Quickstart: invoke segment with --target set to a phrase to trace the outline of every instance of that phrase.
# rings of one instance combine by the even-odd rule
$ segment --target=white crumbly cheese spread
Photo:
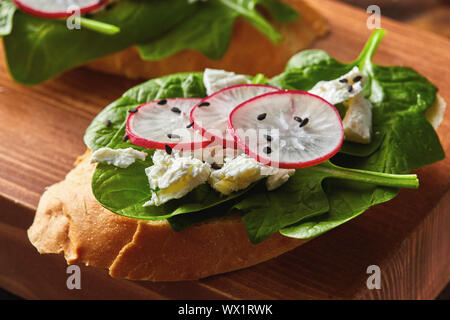
[[[350,72],[343,76],[337,79],[329,81],[321,81],[316,84],[309,92],[318,96],[329,102],[334,105],[340,103],[344,102],[351,98],[355,97],[357,95],[362,91],[364,83],[364,76],[360,71],[358,67],[354,67]]]
[[[363,144],[368,144],[371,142],[372,120],[372,105],[370,101],[364,98],[364,95],[361,93],[355,97],[350,99],[348,103],[348,109],[344,118],[343,121],[345,140]]]
[[[187,194],[199,185],[208,181],[211,186],[217,191],[225,195],[247,188],[251,184],[264,178],[268,178],[266,184],[268,190],[273,190],[279,187],[287,181],[296,171],[265,166],[249,156],[242,154],[236,156],[232,154],[230,158],[221,159],[216,158],[211,163],[217,164],[222,162],[222,167],[214,170],[208,162],[204,162],[210,155],[203,154],[201,159],[196,158],[194,154],[183,153],[174,151],[171,155],[162,150],[156,150],[153,156],[153,166],[146,168],[145,172],[148,178],[152,194],[151,200],[145,203],[144,206],[158,206],[163,204],[170,200],[181,198]]]
[[[364,98],[362,91],[365,81],[365,77],[360,71],[358,67],[354,67],[349,73],[337,79],[329,81],[320,81],[308,92],[317,95],[335,105],[336,104],[346,102],[348,109],[343,121],[345,140],[365,144],[371,143],[372,119],[372,105],[370,101]]]
[[[117,167],[123,168],[127,168],[137,160],[135,159],[143,160],[143,161],[147,158],[147,153],[136,150],[132,148],[122,149],[113,149],[104,147],[97,150],[92,154],[91,159],[91,163],[98,162],[105,162],[108,164],[113,165]]]
[[[233,159],[226,158],[223,167],[217,170],[213,170],[208,180],[211,186],[216,190],[225,195],[228,195],[232,193],[246,188],[255,182],[268,177],[266,184],[268,190],[273,190],[279,187],[287,181],[291,175],[295,173],[295,170],[280,169],[263,165],[247,155],[242,154]]]
[[[206,182],[211,172],[210,165],[192,157],[182,157],[175,153],[168,155],[165,151],[157,150],[153,156],[153,166],[146,168],[145,172],[148,178],[149,184],[152,191],[152,196],[151,200],[145,203],[144,206],[158,206],[170,200],[181,198],[187,194],[199,185]]]
[[[211,165],[215,164],[216,165],[223,165],[226,158],[234,158],[243,153],[243,151],[239,149],[229,148],[224,148],[221,142],[220,144],[211,145],[204,148],[194,150],[180,153],[181,156],[193,157],[208,163]]]
[[[207,92],[207,95],[210,95],[222,89],[235,85],[249,84],[250,80],[243,75],[238,75],[233,72],[228,72],[224,70],[210,69],[205,69],[203,76],[203,82]]]
[[[275,190],[276,189],[280,187],[285,183],[286,183],[291,176],[295,174],[295,170],[293,169],[277,169],[274,174],[273,174],[269,176],[268,177],[266,181],[266,186],[269,191]]]

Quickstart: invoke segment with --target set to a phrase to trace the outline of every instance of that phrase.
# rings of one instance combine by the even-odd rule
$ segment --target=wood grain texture
[[[448,159],[422,169],[418,173],[421,183],[420,190],[402,190],[397,198],[387,204],[379,205],[357,218],[278,258],[250,268],[193,282],[173,283],[151,283],[111,279],[104,270],[82,266],[82,290],[67,290],[66,285],[66,263],[62,256],[54,255],[40,256],[27,240],[26,230],[31,223],[38,200],[45,187],[62,179],[71,168],[76,157],[84,151],[82,137],[87,126],[98,112],[137,82],[92,72],[81,68],[39,86],[27,87],[14,83],[7,74],[2,52],[0,61],[0,286],[22,297],[36,299],[74,298],[137,299],[323,299],[433,299],[450,280],[450,214],[450,164]],[[389,31],[374,59],[379,64],[411,66],[435,83],[446,101],[450,101],[449,40],[400,24],[384,18],[381,23]],[[329,36],[315,43],[314,47],[325,49],[341,61],[351,61],[356,57],[371,32],[366,27],[366,14],[362,11],[328,0],[310,1],[328,20],[332,30]],[[366,286],[366,268],[373,264],[380,266],[382,273],[382,290],[368,290]],[[438,133],[446,153],[450,154],[450,112],[447,113]]]

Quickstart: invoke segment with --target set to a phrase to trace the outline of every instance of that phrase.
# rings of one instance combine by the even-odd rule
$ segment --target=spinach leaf
[[[141,57],[146,60],[159,60],[170,56],[185,49],[190,49],[198,51],[211,59],[220,59],[225,53],[230,43],[232,31],[232,27],[238,15],[237,11],[224,10],[223,6],[218,2],[213,2],[208,6],[203,6],[194,14],[192,19],[187,19],[177,27],[153,41],[146,44],[142,44],[138,47]]]
[[[300,18],[300,14],[290,7],[283,3],[277,0],[257,0],[256,3],[260,5],[277,21],[286,23],[294,21]]]
[[[243,17],[257,29],[264,34],[275,43],[281,40],[280,34],[260,15],[256,9],[256,4],[259,3],[277,20],[284,22],[289,22],[298,18],[296,11],[276,0],[247,0],[243,1],[231,0],[210,1],[207,5],[201,6],[192,18],[186,20],[177,27],[155,40],[149,43],[139,45],[139,51],[142,57],[147,60],[157,60],[165,58],[185,49],[190,49],[198,51],[202,53],[210,59],[220,59],[225,54],[231,39],[232,30],[235,20],[239,17]]]
[[[302,220],[290,226],[281,229],[280,233],[286,236],[302,239],[314,238],[358,216],[374,205],[388,201],[394,198],[399,193],[397,188],[373,186],[360,183],[343,183],[342,180],[332,179],[328,179],[324,181],[324,187],[330,206],[330,210],[326,213],[317,217]]]
[[[65,70],[81,65],[89,61],[127,48],[137,43],[149,41],[167,31],[194,13],[197,6],[188,5],[187,1],[169,0],[142,1],[136,0],[128,0],[116,2],[112,8],[97,13],[92,17],[96,20],[112,24],[120,28],[120,32],[114,36],[101,34],[85,28],[78,30],[68,30],[64,20],[44,19],[32,16],[18,10],[14,17],[14,26],[10,35],[4,37],[5,50],[10,72],[17,81],[29,84],[35,84],[46,80],[59,74]]]
[[[375,65],[370,61],[378,44],[384,35],[384,31],[380,30],[374,33],[360,56],[351,66],[357,65],[369,75],[369,84],[365,92],[373,104],[373,122],[374,132],[379,132],[379,137],[368,146],[359,149],[354,145],[343,147],[340,154],[331,160],[343,166],[381,172],[401,174],[441,160],[446,157],[435,131],[425,117],[425,111],[434,104],[437,90],[429,81],[410,68],[402,67],[383,67]],[[315,237],[356,217],[372,206],[392,199],[398,194],[398,189],[390,187],[368,187],[358,184],[344,184],[334,181],[325,181],[325,190],[331,207],[327,214],[312,218],[304,222],[299,222],[289,227],[281,229],[281,233],[288,236],[303,238]],[[304,62],[294,59],[290,65],[294,69],[287,70],[287,74],[295,71],[294,65],[300,65]],[[329,64],[335,66],[340,64],[326,58]],[[285,82],[283,74],[275,80]],[[315,55],[325,57],[325,52]],[[296,84],[301,84],[303,80],[299,80]],[[315,64],[315,69],[322,68]],[[289,74],[288,79],[293,76]]]
[[[184,214],[176,215],[167,219],[171,227],[176,231],[181,231],[186,229],[194,225],[202,223],[211,220],[223,217],[229,214],[231,210],[232,206],[231,202],[239,201],[239,197],[237,200],[233,200],[226,202],[205,210],[197,212],[194,214]]]
[[[233,207],[243,211],[243,219],[249,239],[254,243],[259,243],[281,229],[282,234],[299,237],[305,234],[303,222],[300,227],[287,227],[305,220],[316,219],[322,226],[324,219],[321,214],[328,212],[327,217],[338,214],[341,219],[343,215],[352,216],[356,210],[360,212],[377,203],[389,200],[390,196],[395,194],[383,194],[383,198],[366,198],[365,190],[377,190],[375,186],[415,188],[419,187],[416,175],[394,175],[368,171],[349,169],[337,166],[328,161],[313,167],[297,170],[294,176],[289,179],[282,187],[273,191],[268,191],[262,188],[249,194],[240,202]],[[350,194],[357,194],[357,201],[347,203],[346,198],[350,196],[342,192],[340,186],[350,185],[349,190]],[[339,184],[335,184],[333,189],[328,187],[324,190],[321,184],[326,178],[339,179]],[[337,207],[344,210],[336,212],[336,198],[340,197],[344,199],[345,208],[340,206]],[[325,227],[329,229],[333,225],[328,222]],[[316,228],[316,232],[323,229]]]
[[[236,12],[255,27],[258,30],[265,35],[272,41],[275,43],[282,40],[282,36],[255,10],[256,3],[260,2],[264,4],[265,0],[216,0],[219,2],[226,8],[230,9]],[[265,8],[270,9],[270,7],[268,6]]]
[[[16,6],[9,0],[0,0],[0,37],[7,36],[5,35],[11,34],[13,17],[16,10]]]
[[[281,187],[273,191],[268,192],[264,185],[245,197],[246,198],[233,207],[243,212],[243,219],[249,239],[254,243],[258,243],[264,240],[282,228],[307,218],[327,212],[329,208],[327,197],[321,186],[324,176],[312,168],[306,168],[298,171]]]
[[[119,27],[121,32],[113,35],[102,34],[85,28],[78,30],[68,30],[64,20],[44,19],[30,15],[18,10],[14,16],[12,32],[11,21],[15,8],[8,0],[1,0],[0,35],[6,35],[3,40],[10,73],[15,80],[27,84],[36,84],[56,76],[66,70],[83,64],[87,62],[125,49],[137,44],[143,59],[159,59],[189,48],[199,51],[213,59],[218,59],[224,55],[228,47],[234,22],[237,17],[242,17],[275,43],[281,39],[280,35],[258,12],[255,7],[259,2],[277,19],[290,22],[294,17],[293,10],[275,0],[223,0],[203,2],[191,4],[187,1],[171,0],[154,0],[150,1],[132,0],[120,1],[105,9],[89,16],[93,19]],[[287,14],[285,18],[281,18],[281,14]]]
[[[355,65],[368,75],[368,83],[365,88],[364,93],[373,104],[373,138],[371,143],[367,145],[359,145],[345,140],[340,152],[355,156],[366,157],[376,153],[380,161],[370,160],[371,165],[359,166],[363,169],[383,171],[386,166],[382,164],[382,158],[386,161],[393,161],[396,156],[398,164],[391,172],[408,172],[421,166],[443,159],[444,155],[437,136],[433,128],[426,121],[424,115],[427,109],[434,104],[437,90],[428,80],[410,68],[404,67],[383,67],[373,64],[371,60],[378,46],[385,34],[385,30],[378,30],[373,33],[359,57],[353,62],[346,64],[337,61],[322,50],[306,50],[296,55],[290,59],[284,72],[270,80],[269,84],[285,89],[309,91],[318,81],[327,81],[335,79],[350,71]],[[408,131],[408,121],[411,129],[416,124],[415,132]],[[375,152],[380,149],[385,151],[380,153]],[[408,132],[408,136],[403,136],[404,132]],[[421,142],[426,140],[430,145]],[[420,153],[414,152],[419,148]],[[380,158],[381,153],[386,155]],[[423,149],[428,148],[428,153]]]

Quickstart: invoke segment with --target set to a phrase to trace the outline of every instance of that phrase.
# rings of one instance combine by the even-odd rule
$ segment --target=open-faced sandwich
[[[254,77],[221,70],[208,69],[203,72],[174,74],[151,80],[131,89],[101,112],[87,129],[84,140],[88,149],[65,180],[52,186],[42,195],[33,224],[28,231],[29,238],[40,253],[64,253],[67,263],[80,263],[109,269],[111,276],[132,279],[163,281],[196,279],[247,267],[275,257],[356,217],[373,206],[393,199],[401,188],[419,188],[419,180],[411,171],[443,159],[444,153],[435,129],[440,124],[445,106],[434,85],[411,68],[378,66],[370,61],[385,32],[376,30],[359,57],[351,63],[340,63],[321,50],[302,51],[290,59],[284,72],[270,79],[260,74]]]
[[[131,78],[150,78],[178,72],[190,72],[207,68],[230,69],[240,73],[255,74],[265,69],[265,75],[272,76],[282,71],[285,64],[292,55],[305,48],[316,38],[326,32],[327,27],[318,13],[301,0],[214,0],[208,1],[186,0],[29,0],[0,0],[0,29],[10,73],[15,80],[27,84],[36,84],[56,76],[66,70],[85,64],[92,68],[106,72],[124,75]],[[80,17],[76,16],[77,7]]]

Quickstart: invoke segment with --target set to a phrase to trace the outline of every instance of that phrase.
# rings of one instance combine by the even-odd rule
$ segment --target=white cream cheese
[[[266,186],[268,191],[271,191],[276,189],[280,187],[285,183],[287,182],[289,178],[295,174],[295,169],[277,169],[277,172],[269,176],[266,181]]]
[[[195,157],[193,153],[188,153],[174,152],[170,155],[162,150],[156,150],[153,156],[153,166],[146,168],[145,172],[148,179],[152,194],[151,200],[145,203],[144,206],[158,206],[163,204],[170,200],[181,198],[190,192],[199,185],[208,181],[215,190],[225,195],[247,188],[251,184],[264,178],[268,178],[266,184],[268,190],[273,190],[284,184],[296,171],[265,166],[247,155],[243,154],[238,155],[232,154],[230,158],[221,159],[223,163],[220,169],[212,170],[210,163],[217,164],[221,162],[219,158],[214,158],[214,161],[206,162],[203,161],[212,159],[199,159]],[[223,146],[219,149],[223,150]]]
[[[243,75],[238,75],[233,72],[228,72],[224,70],[212,69],[206,69],[204,71],[203,78],[203,82],[207,92],[207,95],[210,95],[220,90],[234,85],[249,84],[250,80]]]
[[[183,197],[199,185],[206,182],[211,172],[210,165],[192,157],[184,157],[174,152],[171,156],[161,150],[156,150],[153,156],[153,166],[146,168],[145,172],[148,178],[149,183],[152,190],[152,196],[151,200],[145,203],[144,206],[158,206],[172,199],[178,199]]]
[[[97,150],[92,154],[91,159],[91,163],[98,162],[105,162],[111,165],[122,168],[126,168],[135,162],[136,159],[142,160],[144,161],[146,159],[147,153],[136,150],[132,148],[122,149],[113,149],[104,147]]]
[[[316,84],[309,92],[318,96],[322,98],[330,103],[334,105],[340,103],[347,101],[347,100],[356,96],[362,91],[364,83],[364,76],[360,71],[358,67],[354,67],[350,72],[343,76],[337,79],[329,81],[321,81]]]
[[[201,160],[210,164],[211,165],[215,165],[222,166],[224,163],[226,158],[234,158],[243,153],[243,151],[239,149],[229,148],[224,148],[222,143],[216,144],[211,146],[207,146],[207,147],[186,152],[181,152],[182,156],[192,157]]]
[[[208,180],[211,186],[216,190],[225,195],[228,195],[232,193],[246,188],[256,181],[268,177],[266,184],[268,190],[273,190],[283,185],[296,170],[280,169],[263,165],[247,155],[242,154],[234,158],[226,158],[223,167],[217,170],[213,170]]]
[[[372,119],[372,103],[363,97],[362,90],[364,86],[365,78],[358,67],[354,67],[349,73],[337,79],[329,81],[319,81],[309,92],[319,96],[334,105],[343,102],[348,102],[348,109],[343,121],[345,140],[368,145],[371,141]]]
[[[371,142],[372,120],[372,105],[370,101],[364,98],[364,96],[362,93],[349,100],[349,106],[343,121],[344,132],[345,136],[345,140],[363,144],[368,144]]]

